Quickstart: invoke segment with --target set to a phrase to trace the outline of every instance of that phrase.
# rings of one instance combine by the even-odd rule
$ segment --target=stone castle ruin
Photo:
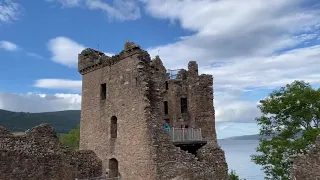
[[[126,42],[122,51],[117,55],[110,57],[98,51],[88,48],[80,53],[78,59],[78,70],[82,76],[82,92],[80,149],[94,151],[102,161],[103,168],[107,170],[108,178],[113,179],[120,178],[124,180],[168,180],[172,179],[197,180],[227,180],[227,166],[223,149],[218,146],[215,129],[215,114],[213,102],[213,75],[199,75],[196,61],[189,61],[188,70],[181,69],[175,74],[165,68],[159,56],[152,60],[148,53],[132,42]]]

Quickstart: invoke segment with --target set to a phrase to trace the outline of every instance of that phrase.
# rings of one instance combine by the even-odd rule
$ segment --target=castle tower
[[[223,151],[217,146],[214,125],[213,105],[211,103],[198,107],[203,99],[199,98],[199,92],[205,92],[205,100],[212,99],[212,77],[208,75],[198,75],[197,63],[189,62],[189,68],[183,76],[185,80],[177,82],[171,81],[159,57],[151,61],[149,54],[137,45],[131,42],[126,42],[123,50],[117,55],[109,57],[100,52],[88,48],[80,53],[78,59],[78,70],[82,76],[82,93],[80,149],[89,149],[94,151],[102,161],[104,168],[108,170],[108,177],[113,178],[121,176],[121,180],[166,180],[175,178],[202,179],[227,179],[227,168]],[[203,133],[208,141],[208,145],[201,144],[199,149],[195,155],[186,152],[175,145],[172,138],[175,134],[168,134],[161,124],[165,116],[170,116],[169,123],[177,127],[177,119],[182,117],[196,128],[203,128]],[[187,107],[190,103],[190,110],[186,109],[186,113],[174,113],[173,108],[180,108],[181,95],[187,98]],[[174,97],[180,100],[168,102],[169,114],[164,114],[164,100],[170,97]],[[174,88],[171,93],[180,93],[180,95],[166,95],[167,88]],[[212,159],[220,165],[210,163]],[[181,83],[189,86],[172,85]],[[212,126],[207,129],[207,125]]]

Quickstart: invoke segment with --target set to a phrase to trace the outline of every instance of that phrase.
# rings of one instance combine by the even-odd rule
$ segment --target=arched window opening
[[[117,138],[117,117],[116,116],[112,116],[111,119],[111,127],[110,125],[111,138]]]
[[[110,159],[109,160],[109,175],[108,173],[109,178],[115,178],[119,176],[118,163],[118,161],[114,158]]]

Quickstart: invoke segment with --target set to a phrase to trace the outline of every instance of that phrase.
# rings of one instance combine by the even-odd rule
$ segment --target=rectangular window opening
[[[168,114],[168,102],[166,101],[164,101],[164,110],[165,114]]]
[[[102,84],[101,83],[100,92],[100,96],[101,100],[105,100],[106,98],[106,92],[107,94],[106,89],[106,83]]]
[[[187,113],[188,109],[187,102],[187,98],[181,98],[181,113]]]
[[[168,80],[167,82],[166,80],[165,85],[166,90],[168,90]]]

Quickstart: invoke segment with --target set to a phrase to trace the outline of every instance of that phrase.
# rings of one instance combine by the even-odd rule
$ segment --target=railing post
[[[192,127],[191,135],[191,139],[194,140],[194,129]]]
[[[175,141],[174,138],[174,131],[175,133],[174,128],[173,126],[172,131],[172,141],[174,142]]]
[[[186,140],[185,139],[184,127],[183,129],[182,127],[182,141]]]
[[[200,133],[200,141],[202,141],[202,137],[201,128],[199,129]]]

